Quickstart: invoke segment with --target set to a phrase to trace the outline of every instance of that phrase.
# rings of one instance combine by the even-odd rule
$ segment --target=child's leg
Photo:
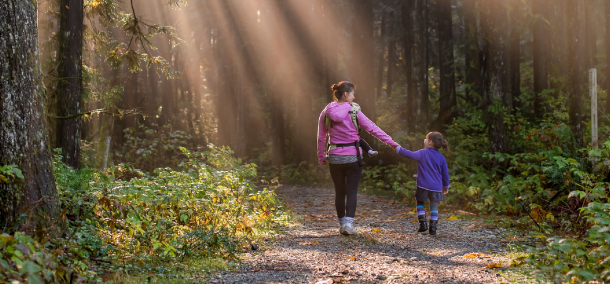
[[[430,204],[430,210],[431,214],[430,216],[430,220],[438,220],[438,208],[439,202],[437,201],[432,201],[431,199]]]
[[[418,217],[423,215],[425,219],[425,215],[424,202],[422,201],[417,201],[417,209]]]

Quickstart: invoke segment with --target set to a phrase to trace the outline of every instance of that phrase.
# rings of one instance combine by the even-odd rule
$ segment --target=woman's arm
[[[321,114],[319,119],[318,128],[318,132],[317,151],[319,159],[319,164],[322,164],[324,161],[326,142],[327,128],[326,130],[324,119],[326,110],[324,110]]]
[[[398,146],[398,144],[392,140],[393,139],[377,126],[360,111],[359,110],[357,114],[358,116],[358,122],[360,127],[368,132],[372,135],[377,138],[384,143],[389,145],[392,146]]]

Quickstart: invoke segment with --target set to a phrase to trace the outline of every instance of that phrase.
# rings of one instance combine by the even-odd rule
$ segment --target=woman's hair
[[[435,149],[439,149],[441,148],[447,152],[448,153],[449,153],[449,149],[447,140],[444,139],[441,133],[437,132],[431,132],[427,134],[426,139],[427,139],[432,142]]]
[[[347,81],[342,81],[340,82],[332,85],[331,88],[333,91],[333,96],[335,101],[339,101],[347,91],[348,94],[354,90],[355,90],[355,85]]]

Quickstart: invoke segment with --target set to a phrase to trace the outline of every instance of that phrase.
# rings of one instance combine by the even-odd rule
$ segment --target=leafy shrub
[[[121,150],[116,154],[118,162],[128,164],[134,168],[142,170],[146,172],[151,172],[155,169],[161,167],[173,167],[179,164],[181,160],[185,158],[179,147],[186,147],[191,138],[186,132],[172,129],[171,125],[159,126],[153,123],[150,128],[144,125],[140,124],[137,129],[127,127],[124,131],[124,142]]]
[[[107,178],[98,172],[91,170],[74,171],[57,161],[56,168],[58,188],[65,201],[64,209],[72,232],[75,236],[72,243],[79,248],[80,257],[99,259],[103,264],[112,263],[110,267],[124,269],[136,269],[138,263],[162,263],[171,259],[189,257],[231,257],[243,247],[245,243],[271,230],[287,218],[283,212],[274,192],[267,189],[257,190],[252,180],[257,177],[256,164],[242,164],[240,159],[233,158],[231,149],[210,147],[211,151],[203,153],[191,152],[181,147],[182,154],[187,158],[177,166],[181,169],[159,168],[149,175],[142,172],[128,180]],[[109,173],[121,174],[120,168]]]

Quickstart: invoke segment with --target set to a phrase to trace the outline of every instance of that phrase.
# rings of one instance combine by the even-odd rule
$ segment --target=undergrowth
[[[249,243],[273,233],[290,218],[284,211],[273,190],[258,188],[254,183],[257,177],[257,167],[253,164],[245,164],[232,156],[233,152],[227,148],[211,148],[209,152],[201,153],[180,149],[186,158],[179,164],[177,169],[161,168],[149,173],[118,165],[107,174],[88,168],[76,171],[62,164],[60,156],[55,155],[54,168],[62,210],[61,219],[67,226],[64,238],[31,238],[20,233],[0,235],[0,282],[27,281],[35,283],[52,282],[60,283],[85,282],[100,282],[102,274],[123,275],[143,274],[156,279],[173,279],[190,268],[182,263],[197,264],[198,273],[192,274],[196,278],[208,269],[213,270],[222,261],[234,259],[240,253],[250,248]]]

